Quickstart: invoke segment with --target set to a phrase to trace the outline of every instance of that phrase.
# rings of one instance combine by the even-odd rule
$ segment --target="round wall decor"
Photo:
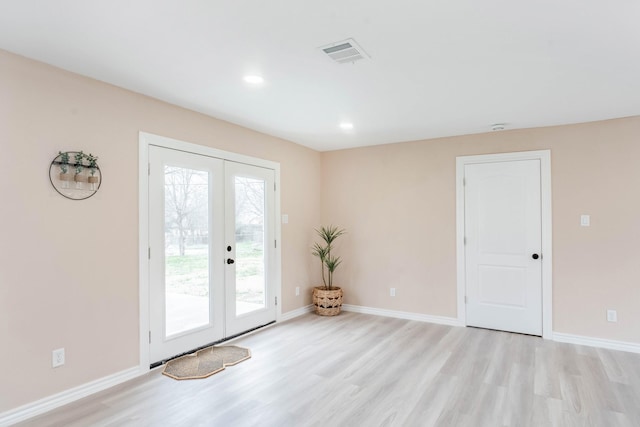
[[[51,163],[49,171],[50,182],[57,192],[68,199],[77,200],[84,200],[94,195],[100,187],[102,182],[102,177],[100,169],[97,163],[97,157],[90,154],[85,154],[81,151],[70,151],[66,152],[61,152],[55,157]]]

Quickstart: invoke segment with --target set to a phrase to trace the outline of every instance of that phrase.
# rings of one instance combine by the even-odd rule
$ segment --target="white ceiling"
[[[640,0],[482,0],[320,0],[126,0],[95,1],[81,0],[0,0],[0,48],[323,151],[327,150],[489,131],[493,123],[506,123],[508,129],[534,127],[640,115]],[[352,37],[370,54],[370,59],[348,64],[333,63],[318,47]],[[266,82],[260,87],[251,87],[242,80],[245,74],[261,74]],[[340,121],[352,121],[354,130],[340,130]]]

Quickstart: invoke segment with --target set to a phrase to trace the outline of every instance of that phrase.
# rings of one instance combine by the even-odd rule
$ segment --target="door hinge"
[[[151,342],[151,332],[150,330],[148,336],[149,334],[149,345]]]
[[[275,304],[277,307],[278,303],[278,299],[276,295],[275,300]]]
[[[149,246],[148,248],[148,259],[152,258],[151,257],[151,250]]]
[[[464,302],[466,305],[468,301],[468,297],[466,295],[464,298]]]
[[[274,191],[278,191],[276,189],[276,184],[274,181]]]
[[[150,176],[150,171],[151,167],[150,169],[150,163],[148,163],[148,176]]]
[[[463,237],[463,244],[466,245],[467,244],[467,240],[466,237],[467,236]]]
[[[466,178],[463,177],[462,183],[464,187],[465,185],[466,187]]]
[[[274,248],[277,248],[277,240],[274,240]]]

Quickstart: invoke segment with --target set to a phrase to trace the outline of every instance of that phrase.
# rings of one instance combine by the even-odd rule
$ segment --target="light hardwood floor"
[[[481,329],[453,327],[352,313],[343,313],[338,317],[324,318],[309,314],[236,340],[232,344],[250,347],[252,358],[204,380],[177,381],[164,376],[158,368],[146,375],[21,424],[25,426],[368,426],[640,426],[640,355],[552,342],[535,337]]]

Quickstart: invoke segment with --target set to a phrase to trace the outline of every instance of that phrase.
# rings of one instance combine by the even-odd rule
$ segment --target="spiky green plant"
[[[324,246],[318,243],[315,243],[312,254],[320,259],[322,271],[323,287],[326,290],[332,289],[333,285],[333,274],[336,269],[342,262],[340,258],[331,254],[335,240],[340,236],[346,233],[346,231],[337,227],[331,225],[327,227],[323,226],[315,230],[324,242]],[[325,276],[325,270],[326,269],[327,273]]]
[[[326,247],[324,247],[317,243],[315,243],[314,248],[312,252],[313,255],[318,257],[321,263],[322,278],[324,286],[326,287],[325,270],[325,262],[327,254],[327,252]]]

